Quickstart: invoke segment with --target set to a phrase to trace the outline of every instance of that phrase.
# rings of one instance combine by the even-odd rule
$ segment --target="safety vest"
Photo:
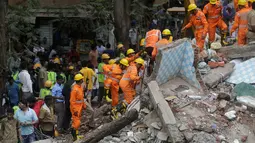
[[[44,99],[46,97],[44,96],[52,95],[51,90],[46,88],[42,88],[40,91],[40,97]]]
[[[125,54],[121,52],[119,57],[121,58],[119,59],[125,58]]]
[[[146,43],[145,47],[153,47],[154,48],[156,43],[161,39],[161,31],[156,29],[155,29],[148,31],[146,34],[145,41],[145,45]]]
[[[60,77],[61,75],[64,81],[65,84],[67,80],[66,77],[66,76],[63,72],[62,74],[61,72]]]
[[[18,80],[18,76],[19,72],[17,70],[16,72],[12,74],[12,76],[15,82],[16,81]]]
[[[98,66],[98,72],[101,74],[98,74],[98,81],[99,83],[103,83],[104,81],[104,74],[101,73],[103,73],[103,69],[104,63],[100,63]]]
[[[49,71],[48,74],[48,81],[49,79],[52,83],[53,86],[56,82],[56,78],[57,74],[55,72],[51,71]]]

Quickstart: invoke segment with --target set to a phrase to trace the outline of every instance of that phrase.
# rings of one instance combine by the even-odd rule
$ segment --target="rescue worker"
[[[158,48],[163,47],[161,46],[168,45],[170,43],[169,40],[171,36],[171,31],[169,29],[165,29],[164,31],[163,29],[162,35],[162,39],[156,43],[157,49],[158,51]]]
[[[250,9],[245,7],[246,3],[246,0],[239,0],[238,4],[239,8],[239,11],[236,13],[234,23],[231,30],[230,31],[230,35],[232,35],[232,33],[236,31],[237,28],[238,30],[238,45],[241,46],[246,44],[247,37],[246,36],[246,35],[248,31],[248,15],[251,10]]]
[[[145,38],[144,38],[140,40],[140,44],[139,49],[140,50],[144,49],[145,45]]]
[[[102,62],[100,60],[98,67],[98,76],[99,88],[99,92],[98,103],[101,104],[101,102],[105,93],[104,86],[105,77],[103,68],[104,66],[104,65],[108,64],[110,56],[109,58],[109,55],[105,54],[104,54],[101,56]]]
[[[212,43],[215,41],[215,35],[217,26],[221,31],[221,37],[222,43],[225,40],[227,32],[227,26],[223,20],[221,15],[223,7],[222,6],[220,2],[216,0],[210,0],[210,2],[204,6],[203,13],[207,16],[208,26],[209,42]]]
[[[131,63],[141,55],[144,51],[145,50],[140,50],[136,55],[135,52],[133,49],[128,49],[126,55],[128,56],[124,59],[127,59],[129,63]]]
[[[189,23],[181,30],[183,31],[192,26],[194,26],[195,30],[195,34],[196,44],[200,49],[200,53],[201,52],[204,50],[204,46],[205,38],[207,34],[208,30],[208,24],[206,18],[204,14],[201,10],[197,9],[197,6],[195,4],[191,4],[188,6],[188,10],[191,14],[191,17]]]
[[[127,69],[127,70],[124,74],[120,81],[120,84],[119,84],[124,94],[124,99],[121,104],[120,102],[113,111],[112,109],[112,113],[116,119],[119,112],[124,112],[128,104],[130,104],[133,100],[136,94],[135,87],[136,87],[135,83],[137,83],[140,79],[141,77],[138,76],[138,71],[140,71],[140,69],[144,64],[144,60],[140,58],[139,58],[135,60],[135,64],[131,64]]]
[[[239,0],[234,0],[234,7],[237,13],[240,9],[238,5]],[[248,4],[246,0],[245,8],[246,7],[248,7]]]
[[[43,99],[46,97],[44,96],[52,95],[50,87],[51,89],[52,85],[52,82],[49,80],[47,80],[44,85],[44,88],[41,88],[40,91],[39,97]]]
[[[145,42],[145,47],[146,51],[151,58],[152,56],[153,60],[156,56],[156,44],[160,39],[161,41],[162,36],[161,38],[161,31],[157,29],[156,30],[156,25],[153,25],[151,30],[146,33]]]
[[[125,52],[124,45],[122,44],[118,44],[117,49],[118,47],[119,55],[118,57],[120,57],[120,59],[125,58]]]
[[[74,78],[75,82],[75,83],[72,88],[70,96],[70,109],[72,116],[72,127],[71,132],[74,141],[77,140],[78,132],[78,130],[81,124],[81,119],[82,109],[85,109],[86,107],[86,105],[84,101],[84,91],[82,85],[84,77],[83,78],[82,74],[76,74]]]
[[[93,69],[95,68],[90,68],[91,66],[93,67],[93,65],[87,61],[83,61],[82,63],[82,67],[83,67],[80,71],[84,77],[84,82],[86,86],[85,85],[86,89],[85,90],[88,101],[91,106],[91,100],[93,85],[94,85],[97,78],[95,73]],[[95,80],[93,82],[93,78],[94,76]]]
[[[118,105],[119,98],[119,84],[121,77],[122,79],[123,70],[125,70],[129,65],[127,60],[125,59],[121,59],[119,63],[120,64],[111,64],[111,66],[106,66],[105,69],[109,74],[108,78],[105,80],[107,81],[111,81],[108,83],[106,82],[105,87],[106,90],[110,90],[112,102],[112,107],[116,107],[114,106]],[[106,92],[106,97],[109,97],[109,92],[110,91]]]
[[[108,61],[108,64],[105,64],[103,67],[103,72],[105,77],[104,84],[104,96],[107,102],[112,102],[110,90],[111,85],[113,80],[112,81],[112,77],[111,79],[110,76],[112,73],[111,68],[112,70],[112,64],[113,66],[112,62]],[[104,55],[106,56],[104,57],[109,59],[110,57],[108,55]]]
[[[48,81],[49,79],[52,83],[53,86],[56,82],[56,79],[57,75],[55,71],[54,70],[55,64],[53,63],[49,63],[48,68],[48,73],[47,71],[48,77]]]

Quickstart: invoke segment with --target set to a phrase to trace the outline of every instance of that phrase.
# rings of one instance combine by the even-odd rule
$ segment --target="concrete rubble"
[[[158,70],[147,80],[143,91],[138,100],[140,100],[139,105],[140,105],[139,112],[139,119],[130,125],[121,130],[118,134],[106,137],[99,143],[109,142],[112,143],[118,142],[129,143],[163,143],[167,142],[176,143],[237,143],[241,142],[248,143],[254,143],[255,137],[255,98],[251,96],[238,96],[233,91],[235,85],[227,82],[226,81],[234,70],[235,64],[230,63],[226,63],[224,67],[218,67],[207,72],[202,78],[208,88],[208,93],[204,93],[185,78],[183,76],[173,75],[169,76],[168,81],[159,84],[157,81],[157,76]],[[160,54],[159,60],[163,59],[164,54]],[[156,64],[156,69],[160,68],[160,64]]]

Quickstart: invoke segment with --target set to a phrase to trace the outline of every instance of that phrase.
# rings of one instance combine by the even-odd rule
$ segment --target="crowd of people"
[[[75,140],[79,139],[78,131],[81,125],[81,120],[84,109],[89,108],[92,112],[95,105],[98,107],[106,103],[110,103],[112,107],[111,112],[113,119],[117,119],[125,112],[128,105],[132,102],[136,95],[136,89],[142,81],[144,75],[151,75],[153,71],[153,65],[156,59],[158,53],[158,49],[172,42],[173,38],[171,31],[168,29],[161,31],[157,29],[157,25],[152,25],[144,38],[140,40],[140,48],[137,48],[137,32],[135,28],[131,29],[129,36],[130,38],[130,47],[126,47],[120,43],[116,46],[116,50],[111,49],[111,44],[106,44],[106,48],[100,41],[98,45],[92,45],[88,56],[88,60],[81,60],[80,56],[75,47],[67,54],[63,54],[59,51],[53,48],[48,54],[45,49],[41,47],[37,47],[32,50],[35,54],[32,62],[21,61],[16,57],[12,60],[16,62],[9,67],[11,72],[6,85],[8,122],[14,127],[8,129],[8,133],[3,133],[4,138],[10,137],[10,133],[17,138],[12,137],[12,141],[16,139],[26,143],[30,143],[36,139],[35,130],[39,130],[46,136],[53,137],[58,133],[62,134],[70,132]],[[192,26],[195,26],[195,37],[197,46],[203,51],[205,35],[208,33],[209,37],[209,43],[215,40],[216,27],[220,28],[222,32],[222,38],[226,37],[227,27],[220,15],[222,8],[219,1],[215,0],[211,0],[201,12],[195,4],[190,4],[188,10],[192,15],[190,21],[182,30],[184,30]],[[235,23],[230,32],[230,34],[238,28],[238,45],[246,44],[246,34],[248,30],[248,14],[255,5],[251,0],[247,4],[246,0],[239,0],[236,14]],[[15,121],[19,122],[16,130]],[[13,142],[8,139],[7,142]],[[96,102],[94,106],[91,105]]]
[[[127,49],[121,42],[116,46],[116,50],[111,49],[111,45],[107,43],[105,48],[102,44],[92,45],[91,49],[88,55],[88,60],[80,60],[79,54],[74,47],[68,54],[60,54],[54,48],[47,54],[43,48],[37,48],[32,51],[37,55],[32,58],[33,62],[20,61],[20,65],[13,66],[6,85],[6,103],[9,120],[7,122],[18,121],[18,129],[14,125],[11,131],[18,138],[12,138],[12,140],[17,139],[24,143],[30,143],[38,138],[34,131],[39,131],[43,134],[49,137],[54,137],[56,133],[61,134],[71,132],[75,141],[79,137],[78,132],[81,125],[81,119],[84,109],[89,106],[93,114],[93,108],[101,106],[107,102],[112,105],[112,118],[115,119],[125,112],[126,108],[132,101],[136,95],[136,89],[144,75],[145,71],[145,63],[144,59],[148,52],[150,56],[154,55],[151,59],[155,59],[155,51],[151,50],[159,40],[159,45],[169,43],[169,38],[171,35],[171,31],[167,29],[163,31],[163,38],[161,41],[161,31],[157,30],[158,35],[153,35],[153,32],[147,34],[146,38],[141,40],[140,46],[142,50],[138,51],[135,47]],[[146,41],[149,48],[146,48]],[[97,103],[92,105],[92,103]]]

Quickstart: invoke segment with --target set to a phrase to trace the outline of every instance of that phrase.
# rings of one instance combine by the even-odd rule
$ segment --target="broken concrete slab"
[[[167,133],[159,131],[157,135],[157,138],[161,140],[162,141],[167,141],[168,135]]]
[[[219,52],[224,54],[227,58],[234,59],[240,58],[255,57],[255,49],[254,47],[255,45],[253,44],[249,45],[246,45],[241,47],[237,46],[234,47],[232,46],[225,47],[220,49]]]
[[[223,67],[219,67],[211,70],[209,74],[206,75],[203,79],[203,80],[208,87],[213,88],[215,87],[220,83],[227,79],[231,74],[234,70],[234,64],[232,63],[228,63]]]
[[[148,83],[149,93],[150,91],[150,97],[154,106],[154,108],[158,114],[165,128],[173,143],[182,142],[184,139],[184,137],[182,133],[181,134],[177,127],[175,118],[173,113],[167,102],[165,101],[164,97],[160,91],[159,87],[156,81],[150,81],[152,82]]]
[[[204,132],[200,132],[196,134],[195,134],[191,142],[192,143],[217,143],[216,138],[212,135]]]

